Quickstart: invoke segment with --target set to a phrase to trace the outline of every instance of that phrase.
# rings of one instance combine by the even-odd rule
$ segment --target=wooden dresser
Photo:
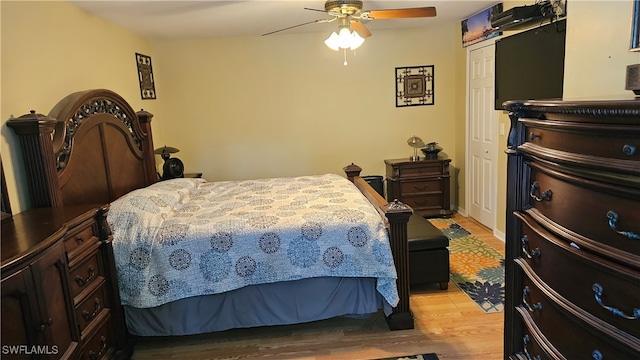
[[[508,164],[506,237],[505,359],[640,359],[640,100],[622,101],[545,102],[541,101],[505,103],[512,123],[507,148]]]
[[[116,279],[111,242],[111,232],[106,222],[107,207],[101,206],[81,205],[68,207],[32,209],[13,215],[12,219],[2,223],[1,249],[2,359],[40,358],[49,359],[90,359],[127,358],[130,354],[120,351],[124,349],[125,329]]]
[[[413,161],[406,159],[385,160],[386,167],[387,201],[391,202],[397,199],[425,217],[448,217],[452,215],[450,208],[450,185],[449,164],[451,159],[440,159]]]

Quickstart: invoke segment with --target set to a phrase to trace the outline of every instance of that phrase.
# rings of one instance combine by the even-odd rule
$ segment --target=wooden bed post
[[[148,179],[158,179],[157,170],[155,160],[154,146],[153,143],[151,127],[151,122],[153,114],[142,109],[136,113],[141,127],[143,131],[147,135],[143,142],[143,152],[145,155],[145,169]],[[154,181],[150,181],[153,183]]]
[[[385,215],[389,223],[389,235],[391,248],[398,278],[397,283],[399,302],[390,315],[386,319],[390,329],[395,330],[414,329],[414,323],[413,314],[410,308],[409,258],[407,236],[407,225],[409,218],[413,213],[413,209],[397,200],[390,204],[379,194],[363,179],[359,176],[362,169],[353,163],[343,168],[347,176],[380,213]]]
[[[63,207],[63,200],[59,184],[53,145],[52,135],[58,121],[54,118],[37,113],[32,109],[30,113],[16,118],[10,119],[5,123],[16,132],[20,142],[26,173],[30,199],[30,206],[34,208]]]

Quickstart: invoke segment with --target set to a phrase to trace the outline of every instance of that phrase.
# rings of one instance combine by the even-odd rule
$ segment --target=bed
[[[98,89],[73,93],[62,99],[45,118],[32,113],[33,127],[20,129],[21,146],[26,165],[30,199],[33,207],[60,207],[77,204],[110,204],[107,232],[113,235],[114,266],[118,271],[119,287],[128,329],[131,335],[149,336],[182,335],[224,330],[231,328],[286,324],[314,321],[342,315],[361,316],[384,309],[390,330],[413,329],[413,316],[409,307],[408,253],[406,224],[413,210],[399,202],[388,203],[359,176],[361,169],[353,164],[343,167],[347,178],[333,174],[226,182],[208,182],[202,179],[177,179],[158,182],[150,123],[153,115],[143,110],[135,112],[121,96],[110,90]],[[227,254],[229,242],[248,243],[240,237],[253,238],[252,246],[260,255]],[[298,217],[297,234],[264,230],[273,222],[282,223]],[[159,258],[170,259],[163,265],[149,265],[151,255],[163,247],[170,250]],[[328,205],[333,216],[349,222],[343,230],[327,222]],[[342,241],[343,245],[319,244],[321,234]],[[265,259],[276,246],[285,258],[269,262]],[[144,233],[155,233],[159,248],[149,247]],[[187,268],[200,269],[183,278],[174,277],[170,271],[179,272]],[[202,241],[194,248],[182,247],[183,239],[196,240]],[[294,270],[282,270],[276,265],[287,261],[294,264]],[[232,284],[220,274],[226,273],[245,283]],[[146,209],[149,219],[133,212],[134,208]],[[144,280],[137,276],[154,267]],[[369,255],[359,254],[360,248],[369,248]],[[370,226],[355,222],[367,217]],[[139,225],[137,232],[130,232],[131,225]],[[261,229],[257,234],[249,232],[250,227]],[[309,261],[310,252],[319,260]],[[233,223],[241,229],[226,228]],[[180,216],[189,221],[180,223]],[[167,214],[174,216],[167,222]]]

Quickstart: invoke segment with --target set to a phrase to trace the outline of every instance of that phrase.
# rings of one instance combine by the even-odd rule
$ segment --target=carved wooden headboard
[[[107,203],[131,191],[154,183],[157,179],[150,122],[153,115],[141,110],[137,114],[122,97],[110,90],[99,89],[79,92],[68,95],[55,105],[47,116],[35,112],[7,121],[7,125],[14,130],[20,139],[32,207],[60,207],[66,205],[93,203]]]

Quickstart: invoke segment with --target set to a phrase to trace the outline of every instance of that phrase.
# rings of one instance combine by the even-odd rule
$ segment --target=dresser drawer
[[[108,297],[105,282],[101,282],[99,283],[94,283],[97,285],[91,294],[82,300],[76,307],[76,317],[79,330],[84,338],[86,335],[85,331],[92,321],[96,321],[102,311],[106,311],[109,307],[108,300],[107,302]]]
[[[100,327],[95,331],[91,331],[91,337],[85,341],[81,351],[80,360],[87,360],[110,359],[113,353],[115,344],[115,339],[112,327],[112,320],[110,316],[110,311],[107,309],[101,313],[98,319],[100,323]]]
[[[442,192],[442,181],[439,177],[435,179],[427,179],[419,180],[403,181],[400,185],[402,194],[405,195],[418,194],[430,192]]]
[[[91,287],[90,285],[94,282],[100,282],[104,281],[104,275],[102,272],[102,264],[99,257],[100,253],[97,249],[95,251],[81,261],[76,265],[70,268],[70,276],[69,281],[73,297],[76,298],[84,291],[90,291]]]
[[[640,190],[606,184],[551,170],[535,162],[531,162],[531,175],[529,203],[548,223],[559,226],[556,232],[570,232],[569,235],[574,235],[576,243],[611,258],[628,263],[636,268],[640,268],[640,239],[633,239],[640,235],[640,222],[637,217],[640,212]],[[614,221],[610,216],[616,216]]]
[[[614,314],[611,309],[616,309],[630,317],[634,317],[634,309],[640,308],[640,272],[622,266],[616,263],[605,260],[586,251],[577,249],[539,226],[526,215],[518,214],[522,222],[522,247],[521,258],[516,259],[521,268],[524,262],[541,280],[563,297],[580,308],[598,318],[635,337],[640,339],[640,319],[632,320]],[[596,292],[598,288],[602,290],[600,295]]]
[[[72,261],[74,257],[81,256],[82,252],[86,251],[98,242],[100,242],[94,231],[94,227],[95,221],[91,220],[82,224],[72,231],[65,235],[64,244],[68,259]]]
[[[566,359],[593,359],[594,354],[601,354],[603,359],[633,359],[640,351],[640,340],[626,334],[620,333],[613,327],[606,324],[594,323],[586,313],[569,303],[564,302],[547,289],[540,288],[537,282],[525,276],[522,292],[522,298],[518,300],[516,309],[525,325],[529,329],[539,329],[551,346]]]
[[[525,143],[524,148],[531,144],[548,149],[583,155],[587,155],[611,159],[637,161],[637,169],[640,169],[640,132],[637,126],[607,124],[609,125],[585,124],[580,124],[565,122],[551,122],[542,120],[526,119],[519,119],[525,125],[527,142]]]

